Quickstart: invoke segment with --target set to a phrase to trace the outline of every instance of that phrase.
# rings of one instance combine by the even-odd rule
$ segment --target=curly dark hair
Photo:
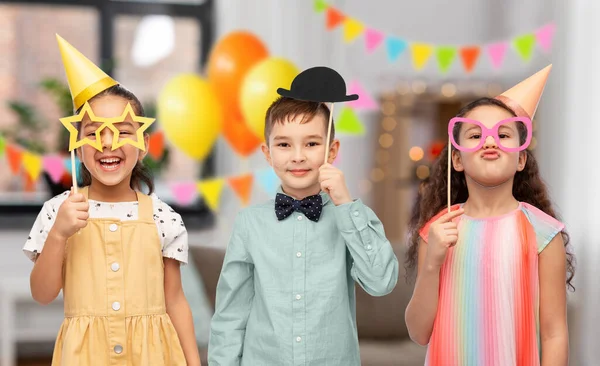
[[[407,270],[407,278],[413,274],[417,263],[419,240],[419,230],[434,216],[447,206],[447,170],[448,150],[446,146],[433,164],[431,176],[421,183],[412,211],[412,216],[409,223],[409,245],[405,262],[405,266]],[[524,152],[527,156],[526,164],[523,170],[515,174],[513,185],[513,195],[518,201],[525,202],[534,206],[556,219],[561,220],[554,210],[545,184],[541,179],[537,162],[534,155],[525,150]],[[452,166],[451,183],[451,204],[464,203],[469,196],[464,172],[458,172]],[[464,117],[471,111],[481,106],[494,106],[505,110],[515,117],[515,113],[507,105],[497,99],[487,98],[481,98],[461,108],[457,116]],[[570,249],[568,234],[564,229],[561,233],[564,243],[566,252],[567,286],[570,290],[575,290],[572,281],[575,270],[575,258]],[[520,138],[523,143],[526,136],[526,129],[519,125]],[[456,128],[453,132],[456,140],[459,132]]]

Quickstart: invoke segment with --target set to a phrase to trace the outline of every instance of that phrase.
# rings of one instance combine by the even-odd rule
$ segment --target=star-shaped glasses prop
[[[96,116],[87,101],[78,114],[73,116],[62,118],[60,120],[70,133],[69,142],[69,151],[73,151],[77,148],[87,144],[102,152],[102,143],[101,134],[104,128],[109,128],[113,133],[111,151],[128,144],[130,144],[145,152],[144,133],[156,119],[137,116],[129,102],[122,114],[117,117],[106,118]],[[81,125],[80,130],[73,124],[78,123],[82,123],[86,115],[92,123],[101,125],[93,132],[94,138],[89,138],[87,134],[79,140],[80,132],[85,126]],[[121,134],[125,134],[117,126],[120,124],[132,128],[132,133],[135,128],[135,139],[127,137],[121,138]],[[136,129],[133,123],[139,123],[140,127]],[[131,117],[130,121],[127,116]]]

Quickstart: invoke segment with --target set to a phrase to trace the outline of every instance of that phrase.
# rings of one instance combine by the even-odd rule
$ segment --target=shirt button
[[[297,219],[299,221],[300,221],[304,218],[302,216],[298,216]]]
[[[366,249],[369,250],[373,249],[372,248],[372,246],[371,245],[367,245]]]
[[[113,262],[111,265],[111,270],[114,272],[118,271],[120,268],[120,266],[118,262]]]
[[[358,211],[354,211],[353,214],[355,217],[359,216],[359,212]]]
[[[118,302],[113,302],[112,307],[112,308],[114,311],[118,311],[120,308],[120,303]]]
[[[297,252],[296,255],[299,259],[302,255],[302,253],[301,252]]]
[[[114,223],[110,225],[109,228],[110,231],[113,232],[117,231],[117,227],[118,228],[116,224],[115,225]]]
[[[114,346],[114,352],[117,354],[121,354],[123,350],[122,346],[121,345],[118,345]]]
[[[301,295],[299,294],[297,294],[295,298],[297,299],[295,300],[300,300],[301,299]]]
[[[302,338],[301,337],[297,337],[296,340],[296,342],[301,342]]]

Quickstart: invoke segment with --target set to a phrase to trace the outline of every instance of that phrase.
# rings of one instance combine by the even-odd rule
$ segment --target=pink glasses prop
[[[479,121],[460,117],[455,117],[450,120],[448,127],[448,132],[451,143],[457,149],[464,152],[471,152],[479,150],[485,143],[488,136],[492,136],[501,150],[508,152],[517,152],[526,149],[530,144],[532,137],[532,123],[530,119],[526,117],[515,117],[499,121],[492,129],[488,128]],[[519,131],[507,126],[505,130],[501,132],[500,128],[513,122],[523,123],[527,131],[526,141],[521,145],[520,141]],[[458,124],[461,128],[460,134],[466,133],[463,137],[466,141],[462,141],[462,145],[457,142],[454,137],[453,130]]]

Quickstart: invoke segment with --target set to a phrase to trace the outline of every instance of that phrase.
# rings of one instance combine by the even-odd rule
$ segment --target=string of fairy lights
[[[397,179],[400,186],[412,185],[429,177],[431,164],[436,156],[445,148],[446,141],[432,142],[434,146],[429,148],[429,154],[433,159],[426,159],[427,154],[423,146],[410,146],[407,150],[408,157],[413,164],[413,173],[409,178],[398,179],[389,173],[392,156],[391,150],[396,142],[394,138],[394,132],[399,125],[411,123],[410,108],[416,99],[426,94],[442,99],[457,99],[465,95],[478,97],[485,95],[492,97],[500,94],[503,90],[501,85],[493,83],[457,83],[447,82],[440,85],[428,85],[425,81],[416,80],[412,82],[402,82],[391,92],[387,92],[382,95],[380,107],[381,112],[380,133],[377,139],[378,147],[375,153],[375,166],[370,170],[369,178],[359,182],[359,188],[362,194],[368,194],[372,189],[374,184],[380,183],[387,179]],[[528,148],[530,151],[535,149],[537,142],[534,135]],[[535,135],[537,124],[535,118],[532,129]]]

